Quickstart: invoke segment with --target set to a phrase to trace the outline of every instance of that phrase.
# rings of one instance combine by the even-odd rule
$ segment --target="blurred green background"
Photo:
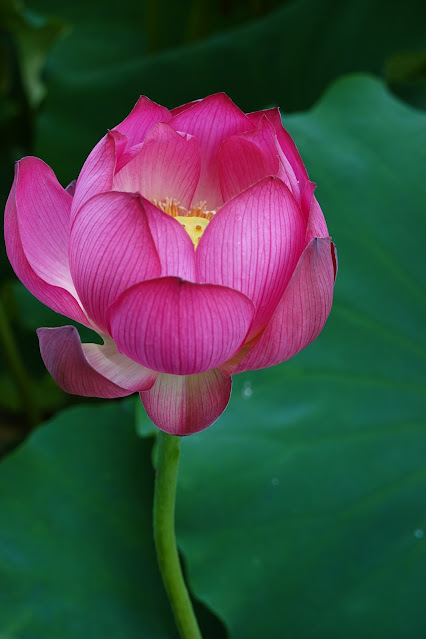
[[[423,1],[251,0],[189,0],[101,1],[64,3],[0,0],[0,196],[4,205],[13,177],[13,162],[28,153],[49,162],[64,186],[76,177],[92,146],[127,114],[141,93],[169,107],[224,90],[245,112],[278,105],[304,159],[339,252],[339,273],[332,315],[319,339],[294,359],[275,368],[236,376],[230,406],[214,426],[183,441],[177,524],[179,543],[206,638],[267,639],[411,639],[426,636],[425,598],[426,544],[426,304],[425,285],[426,197],[426,7]],[[151,538],[152,428],[136,398],[106,402],[68,396],[58,390],[42,366],[34,329],[70,323],[34,300],[13,275],[2,244],[0,258],[0,442],[4,458],[0,467],[0,637],[6,639],[137,639],[174,639],[176,634],[157,573]],[[80,330],[83,339],[91,340],[90,331]]]

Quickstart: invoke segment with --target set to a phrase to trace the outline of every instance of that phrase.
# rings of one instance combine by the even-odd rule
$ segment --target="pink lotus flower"
[[[315,339],[324,326],[331,308],[336,266],[334,246],[304,166],[292,139],[282,126],[278,108],[245,115],[225,94],[217,94],[170,111],[142,96],[128,117],[97,144],[84,164],[76,184],[63,189],[50,168],[38,158],[27,157],[18,162],[5,213],[5,234],[8,257],[17,275],[34,296],[54,310],[99,332],[104,344],[82,344],[74,326],[38,329],[42,359],[58,385],[68,393],[107,398],[122,397],[138,391],[151,420],[161,429],[181,436],[206,428],[223,412],[230,398],[232,374],[272,366],[290,358]]]

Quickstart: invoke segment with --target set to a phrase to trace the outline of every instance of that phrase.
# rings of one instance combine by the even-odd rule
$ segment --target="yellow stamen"
[[[180,205],[180,202],[173,198],[166,198],[160,201],[153,199],[153,204],[169,215],[175,218],[183,226],[190,237],[194,245],[195,250],[206,227],[215,214],[216,210],[207,210],[206,202],[202,201],[193,206],[188,210],[184,207]]]
[[[153,199],[153,204],[172,217],[176,217],[180,215],[185,215],[186,211],[185,207],[181,206],[177,200],[173,198],[166,198],[160,201]]]

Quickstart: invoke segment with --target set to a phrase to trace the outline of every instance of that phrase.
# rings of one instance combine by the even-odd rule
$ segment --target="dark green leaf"
[[[134,434],[132,405],[128,402],[110,402],[103,405],[70,409],[36,432],[19,450],[8,457],[0,466],[0,573],[1,577],[0,610],[2,636],[15,639],[96,639],[129,638],[171,639],[177,636],[157,569],[153,546],[151,521],[153,478],[150,456],[151,442],[139,438]]]
[[[286,111],[305,109],[317,100],[327,85],[341,74],[356,71],[369,71],[383,75],[388,56],[399,52],[426,49],[426,4],[415,0],[406,0],[403,6],[384,0],[362,0],[358,2],[339,2],[335,0],[299,0],[287,3],[263,18],[223,31],[190,45],[166,50],[154,56],[148,56],[144,47],[143,19],[138,4],[129,10],[127,1],[117,14],[116,8],[104,3],[100,12],[97,3],[78,10],[82,2],[58,6],[47,3],[49,12],[54,9],[73,26],[73,32],[57,45],[49,68],[48,83],[49,95],[39,124],[36,153],[51,165],[64,183],[76,177],[84,159],[97,141],[129,112],[140,93],[170,107],[219,91],[226,91],[243,110],[254,110],[276,103]],[[167,37],[168,32],[175,33],[169,12],[164,12],[153,37]]]

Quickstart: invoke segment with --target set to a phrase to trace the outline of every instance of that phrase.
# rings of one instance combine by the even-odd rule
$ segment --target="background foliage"
[[[14,159],[34,153],[51,164],[64,186],[76,176],[87,154],[101,136],[125,116],[141,92],[170,107],[223,89],[246,111],[278,104],[318,189],[318,196],[339,251],[340,267],[333,312],[321,337],[304,352],[282,366],[236,377],[230,406],[213,428],[184,440],[178,509],[178,537],[206,637],[324,639],[363,637],[409,639],[426,634],[424,614],[426,551],[425,315],[426,301],[424,280],[426,128],[426,6],[421,2],[307,0],[256,2],[184,0],[134,3],[92,2],[54,3],[49,0],[20,3],[2,0],[0,51],[1,198],[4,202],[12,180]],[[156,570],[151,539],[152,465],[152,430],[136,399],[106,403],[67,396],[57,389],[41,365],[34,329],[69,323],[34,300],[14,278],[2,246],[0,260],[0,435],[4,454],[30,431],[47,422],[0,464],[0,599],[0,636],[16,639],[170,637],[176,636]]]

